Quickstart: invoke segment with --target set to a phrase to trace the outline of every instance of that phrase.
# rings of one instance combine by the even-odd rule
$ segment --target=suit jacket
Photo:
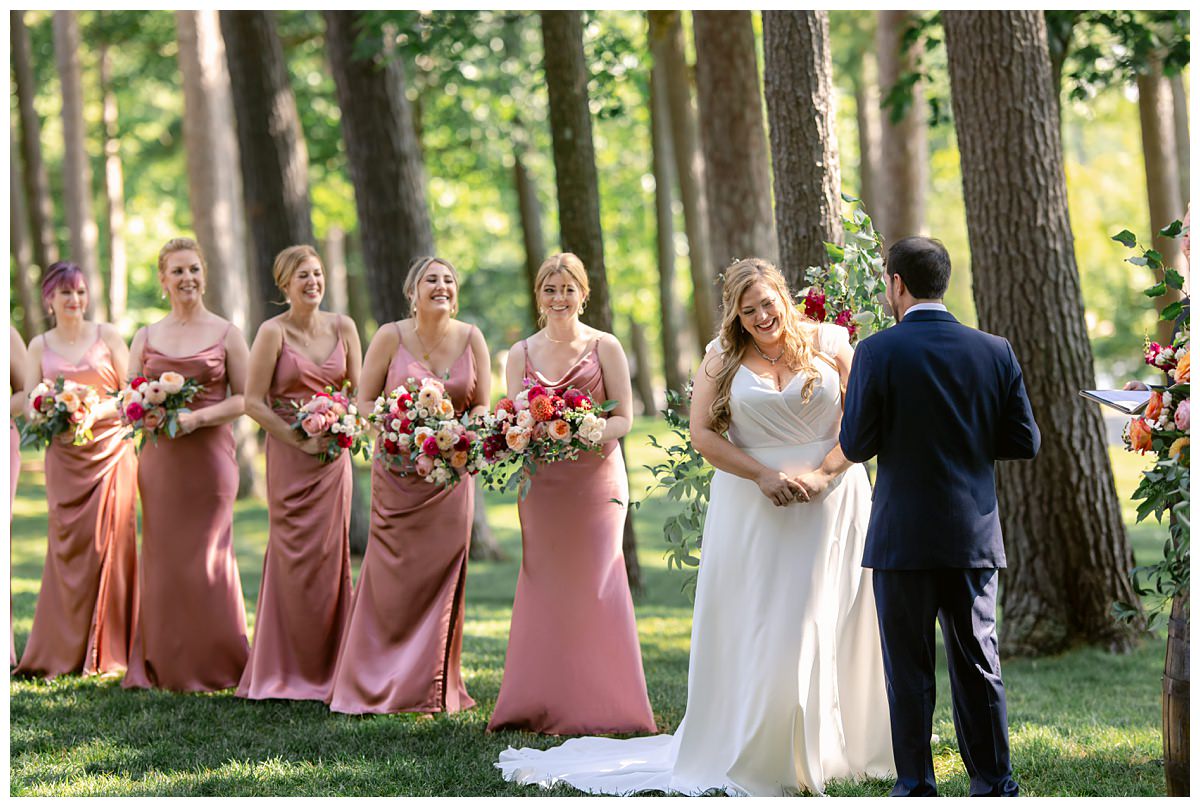
[[[1006,564],[995,488],[994,461],[1033,458],[1040,447],[1040,435],[1025,391],[1021,369],[1008,340],[964,326],[946,311],[924,310],[908,313],[900,323],[863,341],[855,350],[839,441],[847,458],[860,463],[878,455],[878,471],[862,565],[878,569],[1004,568]]]

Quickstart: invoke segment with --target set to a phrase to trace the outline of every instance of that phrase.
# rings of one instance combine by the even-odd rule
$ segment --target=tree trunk
[[[923,231],[928,159],[926,140],[926,121],[921,82],[912,86],[912,103],[902,118],[895,120],[890,110],[884,110],[881,116],[881,188],[886,189],[878,199],[879,214],[873,223],[887,241],[892,242],[906,236],[919,234]],[[902,51],[901,38],[911,19],[912,11],[882,10],[878,12],[877,42],[880,91],[886,96],[899,77],[914,70],[917,56],[914,49]]]
[[[674,213],[672,204],[673,168],[673,144],[671,139],[669,106],[667,101],[665,65],[662,60],[655,57],[650,75],[652,162],[655,185],[656,240],[659,293],[660,331],[664,378],[667,389],[681,390],[684,382],[680,358],[680,327],[676,313],[680,306],[675,289]]]
[[[1055,104],[1055,112],[1061,130],[1062,73],[1066,58],[1070,50],[1074,27],[1081,12],[1066,10],[1043,11],[1047,30],[1047,38],[1050,66],[1050,85]]]
[[[107,207],[109,247],[109,314],[111,322],[120,327],[124,324],[127,300],[127,258],[125,242],[125,201],[123,183],[123,170],[120,152],[120,133],[118,123],[118,110],[116,94],[111,85],[111,51],[109,45],[102,45],[99,52],[100,82],[103,104],[103,111],[105,167],[105,183]]]
[[[1138,602],[1127,576],[1133,560],[1120,515],[1099,409],[1077,395],[1095,383],[1068,210],[1060,134],[1055,113],[1043,15],[1035,11],[1012,12],[943,12],[967,217],[974,299],[981,329],[1007,337],[1023,366],[1025,386],[1042,431],[1042,447],[1035,461],[999,463],[997,489],[1009,564],[1001,591],[1001,639],[1009,655],[1056,653],[1082,641],[1124,650],[1136,629],[1112,619],[1111,606],[1115,601]]]
[[[184,100],[183,132],[187,161],[190,200],[196,237],[207,258],[209,303],[215,312],[231,321],[249,338],[245,223],[230,85],[217,11],[177,11],[176,18]],[[255,429],[247,417],[234,421],[239,471],[239,497],[265,494],[257,466],[258,447]]]
[[[709,270],[717,275],[735,259],[755,257],[778,263],[778,248],[773,214],[767,141],[763,126],[763,108],[751,11],[714,12],[699,11],[692,13],[696,50],[696,78],[701,136],[706,172],[710,240],[714,264]]]
[[[634,390],[641,405],[641,415],[653,417],[657,410],[651,371],[650,353],[643,326],[635,319],[631,317],[629,321],[630,327],[633,367],[632,378]]]
[[[370,513],[370,478],[369,471],[362,472],[355,467],[352,476],[352,491],[351,514],[348,542],[352,553],[359,556],[364,555],[369,541]]]
[[[765,85],[774,176],[776,227],[779,244],[780,267],[793,290],[805,286],[805,268],[830,265],[824,242],[840,242],[842,235],[840,188],[841,183],[834,118],[828,12],[808,11],[763,11]]]
[[[1169,86],[1162,76],[1161,63],[1157,58],[1151,58],[1147,72],[1138,74],[1137,79],[1139,112],[1148,204],[1153,248],[1161,254],[1164,263],[1171,267],[1180,267],[1183,259],[1180,240],[1159,235],[1159,230],[1185,214],[1180,202],[1171,96]],[[1157,335],[1159,343],[1169,343],[1173,332],[1174,322],[1158,320]],[[1181,298],[1177,291],[1168,289],[1168,293],[1153,299],[1159,313],[1170,303]],[[1163,280],[1163,273],[1159,270],[1156,274],[1159,280]]]
[[[79,60],[80,32],[74,11],[57,11],[53,13],[54,52],[61,85],[64,148],[63,167],[64,193],[71,248],[71,259],[82,268],[88,285],[89,313],[105,319],[106,301],[97,252],[98,230],[92,210],[91,169],[86,148],[86,133],[83,110],[82,76]]]
[[[327,11],[325,15],[327,50],[335,80],[350,174],[354,185],[362,247],[373,315],[380,326],[405,315],[409,306],[402,289],[407,269],[413,258],[433,253],[433,236],[425,196],[425,177],[410,107],[405,91],[405,74],[401,59],[355,57],[356,42],[365,17],[361,12]]]
[[[1171,88],[1177,169],[1182,206],[1185,211],[1190,203],[1190,139],[1188,109],[1188,96],[1181,73],[1176,73],[1169,78]]]
[[[331,311],[345,315],[349,315],[349,303],[346,255],[346,233],[337,225],[330,224],[322,250],[328,283],[328,296]]]
[[[590,297],[582,319],[595,328],[612,333],[613,324],[604,262],[597,179],[587,90],[588,74],[584,51],[581,14],[577,11],[541,11],[540,15],[544,50],[544,64],[548,95],[562,248],[577,255],[583,262],[588,274]],[[625,524],[624,549],[626,569],[631,590],[641,590],[641,578],[631,511]]]
[[[42,270],[59,259],[59,252],[54,230],[54,217],[46,167],[41,154],[41,126],[34,105],[37,90],[33,71],[30,38],[23,20],[24,11],[10,11],[11,56],[18,100],[21,135],[21,151],[23,162],[23,177],[30,223],[31,241],[33,262]]]
[[[856,119],[859,151],[859,182],[858,195],[865,210],[872,216],[873,222],[878,210],[878,201],[882,196],[879,189],[881,152],[880,127],[880,98],[876,62],[870,53],[864,53],[861,62],[861,71],[854,82]]]
[[[253,248],[249,262],[253,325],[275,314],[281,295],[275,284],[272,271],[275,256],[286,247],[299,244],[314,245],[307,177],[309,159],[282,46],[276,33],[272,11],[220,11],[220,22],[226,49],[236,121],[246,213]]]
[[[529,175],[524,163],[524,156],[526,149],[523,137],[514,137],[514,182],[518,203],[525,258],[524,263],[525,279],[529,294],[529,323],[532,331],[540,330],[539,316],[535,283],[537,272],[543,260],[547,257],[542,230],[541,208],[536,188]]]
[[[29,278],[29,268],[32,263],[32,254],[28,226],[28,216],[23,195],[15,132],[10,142],[10,238],[13,285],[22,309],[19,329],[26,344],[38,333],[45,329],[40,315],[42,311],[40,295],[34,293]]]
[[[714,275],[725,267],[713,258],[709,229],[709,208],[706,193],[705,165],[699,142],[697,114],[692,98],[690,73],[686,60],[681,11],[649,11],[649,40],[655,70],[661,63],[664,79],[671,150],[679,186],[689,253],[689,267],[693,290],[692,314],[698,350],[701,354],[716,332],[719,298]]]
[[[362,345],[369,344],[369,333],[373,333],[374,327],[368,328],[373,318],[370,312],[369,292],[361,260],[361,244],[357,245],[359,257],[355,257],[355,238],[349,233],[345,234],[346,273],[346,285],[350,317],[354,320]]]
[[[475,506],[473,510],[472,529],[469,552],[469,559],[475,561],[502,561],[507,559],[506,554],[501,550],[494,533],[491,529],[486,516],[486,510],[483,499],[485,493],[481,479],[477,475],[474,479],[475,491]]]

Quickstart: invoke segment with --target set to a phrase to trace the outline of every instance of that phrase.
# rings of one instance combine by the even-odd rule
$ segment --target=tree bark
[[[275,284],[272,271],[275,256],[286,247],[299,244],[315,245],[307,180],[308,164],[307,149],[282,47],[276,32],[272,11],[220,11],[220,22],[226,49],[236,121],[246,213],[253,248],[249,262],[253,325],[275,314],[281,295]]]
[[[125,242],[125,201],[123,183],[123,170],[120,152],[120,138],[117,99],[111,84],[111,51],[109,45],[101,45],[99,55],[100,81],[103,104],[103,111],[105,167],[105,183],[108,225],[109,283],[109,314],[111,321],[119,327],[124,324],[127,300],[127,256]]]
[[[352,490],[351,513],[348,541],[352,553],[359,556],[364,555],[369,542],[370,522],[370,477],[369,472],[360,472],[358,468],[354,468],[352,476]]]
[[[379,325],[404,317],[409,306],[402,289],[407,269],[413,258],[433,253],[433,236],[425,196],[425,177],[410,106],[405,93],[405,73],[401,59],[355,58],[355,45],[365,18],[361,12],[325,11],[326,43],[342,115],[341,122],[360,225],[360,233],[373,314]],[[366,35],[378,38],[378,31]]]
[[[1171,87],[1177,170],[1182,205],[1185,210],[1191,202],[1190,191],[1190,139],[1188,109],[1188,96],[1181,73],[1177,73],[1168,78]]]
[[[539,316],[535,283],[537,272],[542,262],[547,256],[542,229],[541,208],[536,189],[525,166],[524,157],[526,148],[523,137],[515,137],[514,142],[514,183],[518,204],[525,258],[524,263],[525,279],[529,295],[529,324],[532,331],[540,330]]]
[[[1180,240],[1161,236],[1159,230],[1177,219],[1183,219],[1184,211],[1180,201],[1170,86],[1163,77],[1161,62],[1152,56],[1147,71],[1137,75],[1138,103],[1148,204],[1153,248],[1159,252],[1166,266],[1180,267],[1183,259]],[[1174,322],[1158,320],[1157,335],[1159,342],[1168,343],[1172,336]],[[1181,297],[1177,291],[1169,289],[1167,294],[1153,298],[1157,312]],[[1159,280],[1163,280],[1163,273],[1159,270],[1156,274]]]
[[[707,344],[716,333],[719,295],[715,285],[715,274],[724,267],[713,259],[709,229],[709,207],[706,193],[705,162],[700,148],[697,115],[691,92],[692,80],[685,53],[685,44],[681,11],[649,11],[649,39],[654,69],[662,68],[667,110],[664,116],[669,122],[670,148],[679,185],[689,254],[689,269],[693,288],[692,315],[698,351],[702,354]]]
[[[651,371],[650,353],[645,334],[645,328],[635,319],[630,317],[630,338],[632,350],[632,379],[635,392],[641,405],[641,415],[653,417],[657,409],[654,393],[654,388]]]
[[[840,242],[842,235],[840,190],[841,182],[834,118],[828,12],[810,11],[763,11],[765,87],[774,175],[775,221],[779,245],[780,266],[792,289],[805,287],[805,268],[830,265],[824,242]]]
[[[472,529],[469,551],[469,559],[476,561],[501,561],[507,559],[507,555],[501,549],[486,517],[486,509],[483,499],[485,493],[481,479],[477,475],[474,479],[475,491],[475,506],[473,510]]]
[[[656,57],[651,70],[650,85],[651,111],[652,168],[655,182],[656,245],[659,291],[660,332],[664,379],[667,389],[680,391],[685,383],[680,360],[680,328],[676,312],[681,308],[675,289],[674,213],[672,199],[674,149],[671,138],[670,115],[666,89],[666,71],[662,60]]]
[[[40,315],[42,311],[40,295],[34,294],[29,277],[29,268],[32,263],[32,252],[28,227],[28,216],[23,195],[19,159],[17,151],[17,139],[14,134],[10,141],[10,241],[12,264],[13,287],[16,291],[22,310],[19,329],[26,344],[37,334],[44,330],[44,323]]]
[[[249,338],[245,222],[230,85],[217,11],[177,11],[176,18],[184,100],[183,132],[187,161],[190,200],[196,237],[207,258],[209,303],[214,311],[232,322]],[[263,484],[255,461],[258,453],[257,435],[248,418],[239,418],[234,424],[239,470],[239,497],[264,494]]]
[[[107,306],[97,249],[98,231],[92,208],[91,169],[86,147],[86,130],[84,125],[82,78],[79,60],[80,32],[74,11],[55,11],[53,15],[54,48],[56,64],[61,86],[64,146],[63,165],[64,194],[71,249],[71,260],[81,267],[88,284],[88,312],[104,319]]]
[[[581,14],[577,11],[541,11],[540,15],[544,50],[544,64],[548,95],[562,248],[577,255],[583,262],[588,274],[590,295],[582,320],[600,330],[611,333],[613,326],[603,252],[597,177],[587,90],[588,74],[584,51]],[[641,576],[631,511],[627,511],[624,538],[624,560],[631,590],[641,590]]]
[[[23,162],[23,177],[30,223],[33,262],[43,270],[60,258],[54,228],[54,217],[46,167],[42,157],[40,122],[34,104],[36,89],[29,34],[23,19],[24,11],[10,11],[11,56],[18,100],[21,135],[21,151]]]
[[[1138,602],[1127,575],[1133,560],[1120,515],[1099,409],[1077,395],[1095,382],[1068,211],[1060,132],[1055,114],[1044,22],[1041,12],[943,12],[970,246],[973,292],[981,329],[1007,337],[1023,366],[1025,386],[1042,430],[1042,447],[1035,461],[999,463],[997,489],[1009,565],[1001,592],[1001,639],[1008,654],[1029,655],[1059,652],[1081,641],[1126,649],[1136,629],[1112,619],[1111,606],[1114,601]]]
[[[322,251],[326,271],[328,287],[328,297],[331,311],[349,316],[349,300],[347,276],[346,247],[346,234],[338,225],[331,225],[328,230]]]
[[[925,113],[921,83],[917,82],[912,89],[912,104],[901,119],[893,120],[890,110],[884,110],[881,116],[881,188],[887,189],[879,198],[875,228],[890,242],[923,232],[928,162]],[[884,96],[889,92],[900,76],[914,70],[917,57],[915,49],[901,50],[901,38],[911,19],[912,11],[882,10],[878,12],[877,42],[880,90]]]
[[[771,202],[770,170],[752,17],[749,11],[716,12],[699,11],[692,13],[696,50],[696,78],[701,139],[706,171],[710,240],[714,263],[710,270],[716,275],[735,259],[755,257],[778,263],[778,245]]]
[[[345,247],[347,274],[346,279],[349,312],[358,330],[361,344],[365,345],[369,343],[369,334],[374,328],[368,328],[373,318],[370,311],[369,293],[363,271],[361,258],[355,258],[356,251],[356,241],[353,234],[347,233],[345,237]],[[357,248],[357,252],[361,256],[361,243]]]
[[[856,119],[859,151],[859,182],[858,195],[864,209],[874,218],[878,211],[878,201],[882,195],[879,191],[881,151],[880,128],[880,95],[877,77],[876,61],[870,53],[864,53],[860,65],[860,72],[854,81]]]

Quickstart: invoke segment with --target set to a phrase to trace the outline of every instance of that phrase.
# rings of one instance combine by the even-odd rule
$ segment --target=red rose
[[[391,455],[399,454],[399,444],[390,440],[384,440],[383,445],[384,451]]]
[[[126,417],[131,421],[136,421],[141,420],[144,414],[144,407],[139,403],[135,402],[126,407],[125,411]]]
[[[563,395],[564,404],[573,409],[577,409],[582,408],[581,403],[587,400],[586,394],[577,389],[568,389]]]
[[[542,397],[547,397],[549,394],[545,387],[540,385],[535,385],[530,387],[528,393],[528,400],[531,404],[536,399]]]
[[[847,329],[851,338],[853,338],[856,332],[856,326],[853,322],[853,312],[849,309],[845,309],[838,313],[834,320],[835,324],[843,327]]]
[[[825,306],[826,298],[823,293],[814,288],[809,290],[803,302],[804,313],[810,318],[816,321],[821,322],[825,321],[827,314]]]
[[[432,457],[437,457],[440,453],[440,451],[435,438],[431,436],[426,438],[421,447],[422,452],[426,455]]]
[[[415,421],[405,417],[401,417],[399,420],[399,426],[398,431],[404,434],[411,434],[415,428]]]
[[[353,441],[350,435],[344,434],[339,434],[337,437],[337,444],[342,448],[349,448]]]
[[[470,441],[465,434],[460,436],[454,445],[454,449],[458,451],[466,451],[469,447]]]
[[[132,389],[137,390],[142,386],[149,382],[147,378],[139,376],[133,379],[130,385]]]
[[[38,411],[42,411],[43,407],[44,396],[39,395],[34,398],[33,405],[34,410]]]

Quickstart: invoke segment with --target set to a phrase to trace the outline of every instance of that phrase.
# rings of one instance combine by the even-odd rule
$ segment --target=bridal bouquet
[[[139,450],[143,447],[147,438],[156,443],[160,434],[165,432],[168,437],[173,438],[179,433],[179,415],[190,410],[186,407],[204,387],[199,382],[172,371],[166,371],[157,379],[140,376],[133,379],[128,386],[116,393],[118,400],[118,411],[122,421],[130,430],[124,437],[131,439],[140,436]]]
[[[501,398],[492,413],[483,417],[482,456],[488,467],[487,480],[490,487],[507,489],[518,483],[524,489],[538,464],[576,460],[582,451],[602,451],[605,414],[616,406],[616,401],[597,402],[586,392],[571,387],[559,395],[540,385],[532,385],[513,398]]]
[[[483,468],[479,436],[464,420],[456,418],[453,404],[442,382],[436,378],[426,377],[417,382],[413,377],[377,400],[368,420],[382,431],[375,453],[377,459],[405,473],[413,471],[428,483],[450,488],[467,476],[477,473]]]
[[[327,386],[323,392],[319,392],[306,402],[295,401],[277,402],[280,406],[293,408],[293,427],[303,438],[320,437],[327,438],[324,451],[319,456],[323,463],[333,462],[347,449],[353,454],[360,453],[365,457],[369,455],[369,440],[366,434],[368,422],[358,411],[350,396],[350,383],[347,379],[339,390]]]
[[[82,445],[94,439],[91,429],[95,419],[94,409],[100,404],[99,395],[93,387],[65,379],[60,375],[53,381],[43,380],[30,392],[31,410],[20,425],[22,446],[46,447],[57,437],[64,442],[68,436],[72,445]]]

